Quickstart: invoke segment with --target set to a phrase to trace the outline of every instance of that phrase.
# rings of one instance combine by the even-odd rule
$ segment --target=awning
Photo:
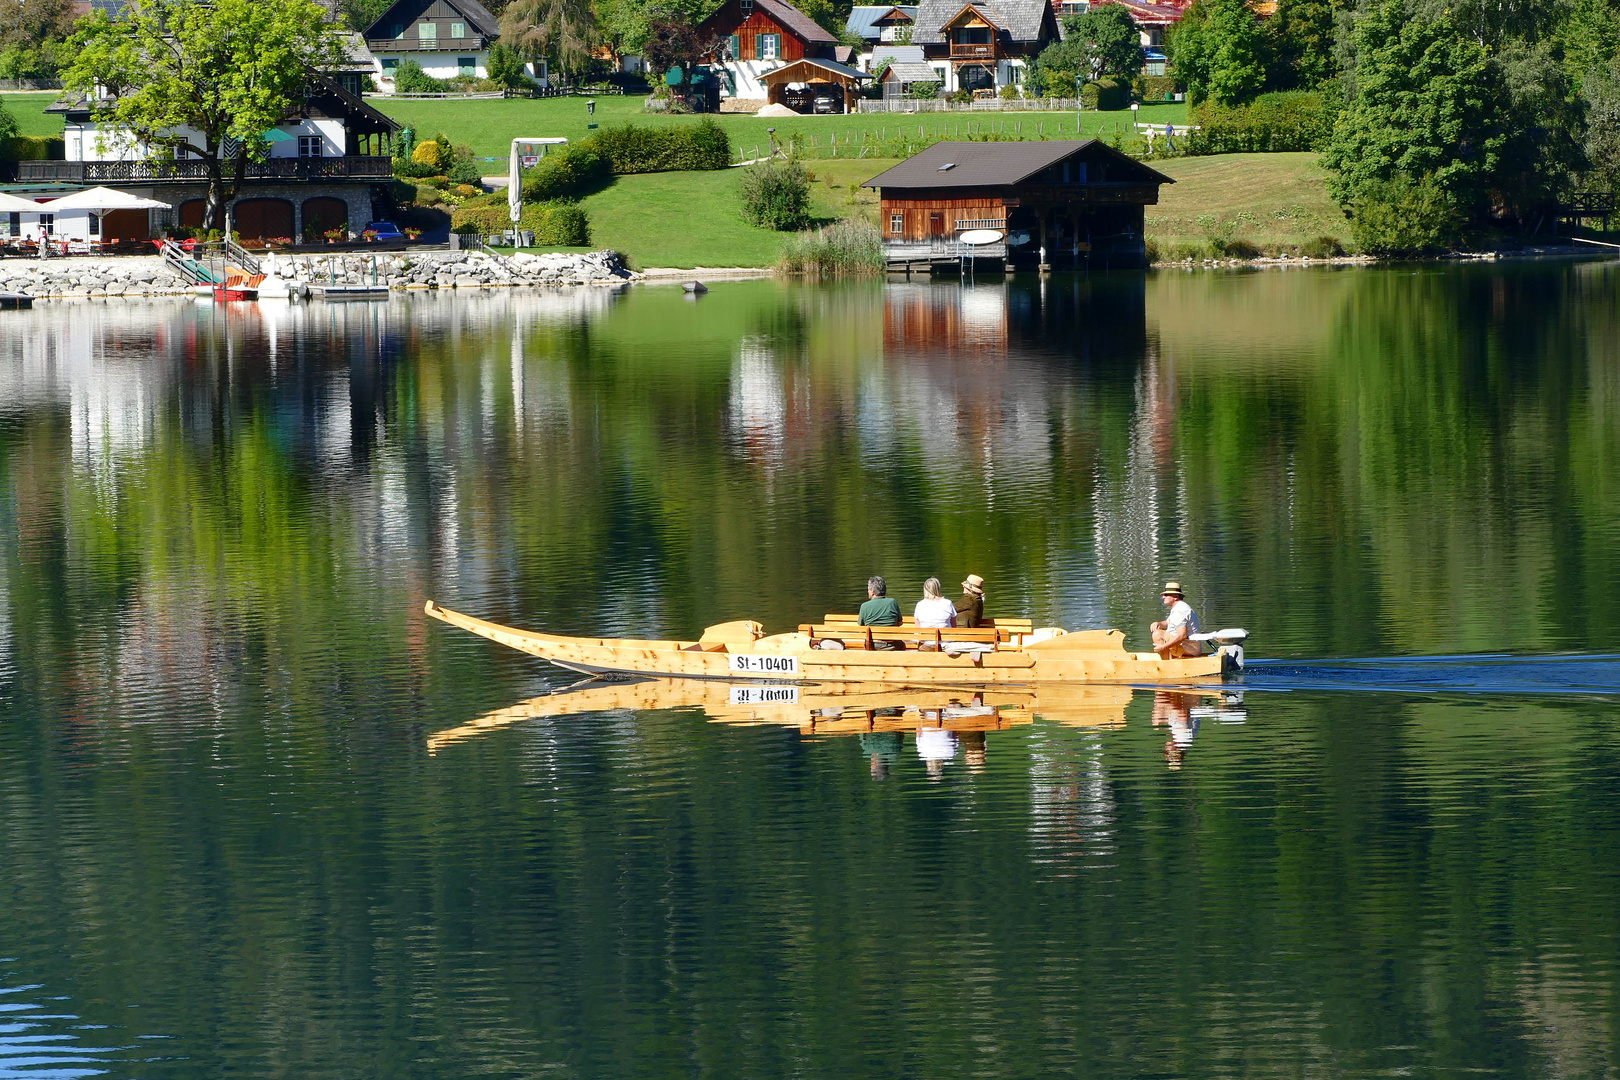
[[[152,199],[144,198],[106,187],[96,187],[36,205],[35,212],[55,213],[79,210],[97,212],[121,210],[171,209],[171,205]]]
[[[32,200],[28,200],[0,192],[0,213],[17,213],[21,212],[34,213],[41,212],[43,205]]]

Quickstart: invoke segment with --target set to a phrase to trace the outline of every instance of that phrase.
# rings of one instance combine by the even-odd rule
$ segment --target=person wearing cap
[[[984,589],[984,580],[980,575],[969,574],[962,584],[963,594],[961,598],[955,601],[955,626],[962,628],[978,628],[983,621]]]
[[[1196,613],[1185,600],[1182,588],[1177,581],[1167,582],[1161,594],[1161,601],[1171,609],[1166,619],[1149,624],[1155,652],[1166,660],[1202,656],[1202,643],[1190,639],[1201,630]]]

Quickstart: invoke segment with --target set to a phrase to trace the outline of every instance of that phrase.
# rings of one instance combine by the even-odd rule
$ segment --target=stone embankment
[[[420,251],[400,253],[299,254],[279,256],[273,261],[278,275],[293,285],[370,284],[375,260],[375,282],[397,288],[479,288],[513,286],[563,286],[623,283],[641,278],[626,268],[617,252],[535,254],[521,252],[509,257],[478,251]],[[173,272],[156,256],[0,259],[0,292],[24,293],[39,298],[94,298],[190,294],[195,287]]]

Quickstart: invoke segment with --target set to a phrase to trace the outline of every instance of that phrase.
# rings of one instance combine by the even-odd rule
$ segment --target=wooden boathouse
[[[956,266],[969,255],[987,262],[998,261],[1008,269],[1129,268],[1145,266],[1144,207],[1158,203],[1160,186],[1174,180],[1097,140],[1038,142],[943,142],[932,146],[862,185],[880,190],[880,225],[886,258],[891,269]],[[1000,234],[993,242],[965,245],[962,236],[988,241],[990,233]]]

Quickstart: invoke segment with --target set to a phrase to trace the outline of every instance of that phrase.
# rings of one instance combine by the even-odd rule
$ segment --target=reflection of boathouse
[[[1175,181],[1096,140],[1053,142],[953,142],[936,144],[863,185],[880,189],[882,235],[889,264],[954,262],[968,254],[1021,267],[1121,268],[1145,265],[1144,207],[1158,203],[1159,185]]]

